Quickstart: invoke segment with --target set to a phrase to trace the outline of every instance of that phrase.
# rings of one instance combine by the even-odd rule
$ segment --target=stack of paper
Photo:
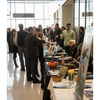
[[[62,57],[64,58],[59,58],[59,60],[70,60],[72,58],[70,57]]]
[[[58,75],[59,74],[59,70],[49,70],[48,72],[52,75]]]

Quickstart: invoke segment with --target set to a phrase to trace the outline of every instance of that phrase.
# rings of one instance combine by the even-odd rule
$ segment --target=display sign
[[[13,17],[16,18],[26,18],[24,17],[30,18],[30,17],[34,18],[34,13],[13,13]]]
[[[56,42],[50,42],[50,44],[48,54],[54,54],[54,52],[56,48]]]
[[[87,72],[88,66],[90,54],[92,42],[93,36],[93,26],[88,26],[86,29],[85,35],[84,38],[82,50],[80,60],[79,69],[77,83],[75,89],[75,94],[74,92],[75,100],[83,100],[84,94],[84,88]]]

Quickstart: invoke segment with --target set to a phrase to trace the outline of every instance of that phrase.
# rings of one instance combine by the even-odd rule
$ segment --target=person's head
[[[41,31],[40,28],[36,28],[35,30],[35,34],[38,35],[42,32]]]
[[[85,32],[84,31],[84,27],[81,26],[79,29],[79,33]]]
[[[20,24],[18,25],[20,30],[23,30],[23,24]]]
[[[52,27],[49,27],[49,31],[51,28]]]
[[[8,26],[7,31],[10,31],[12,29],[9,27]]]
[[[42,25],[40,25],[42,24],[38,25],[38,27],[40,30],[40,32],[44,31],[42,29]]]
[[[74,40],[70,40],[69,42],[69,46],[72,47],[75,45],[76,45],[76,41]]]
[[[66,24],[66,29],[69,30],[70,30],[71,26],[71,24],[69,23]]]
[[[63,25],[61,28],[62,31],[66,29]]]
[[[16,29],[13,29],[12,31],[12,35],[15,35],[16,33]]]
[[[34,28],[33,27],[29,27],[28,30],[29,33],[34,34]]]
[[[55,25],[55,29],[59,27],[59,24],[57,22]]]
[[[26,33],[28,30],[28,28],[25,28]]]

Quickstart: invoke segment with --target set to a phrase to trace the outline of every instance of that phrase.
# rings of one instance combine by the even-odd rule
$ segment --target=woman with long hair
[[[15,67],[18,67],[18,65],[16,61],[17,54],[18,52],[18,48],[15,42],[15,35],[17,34],[16,29],[13,29],[12,31],[12,35],[10,39],[11,44],[12,48],[13,55],[13,59]]]

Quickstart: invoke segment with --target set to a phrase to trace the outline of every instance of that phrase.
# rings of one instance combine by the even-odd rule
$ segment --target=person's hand
[[[75,63],[79,64],[79,63],[74,57],[73,60]]]
[[[56,35],[56,38],[58,38],[58,35]]]
[[[49,44],[50,42],[51,41],[47,41],[46,44]]]
[[[92,73],[91,72],[87,72],[87,75],[91,75]]]
[[[42,40],[40,39],[42,38],[38,37],[39,40]]]
[[[71,55],[70,58],[71,61],[73,59]]]

